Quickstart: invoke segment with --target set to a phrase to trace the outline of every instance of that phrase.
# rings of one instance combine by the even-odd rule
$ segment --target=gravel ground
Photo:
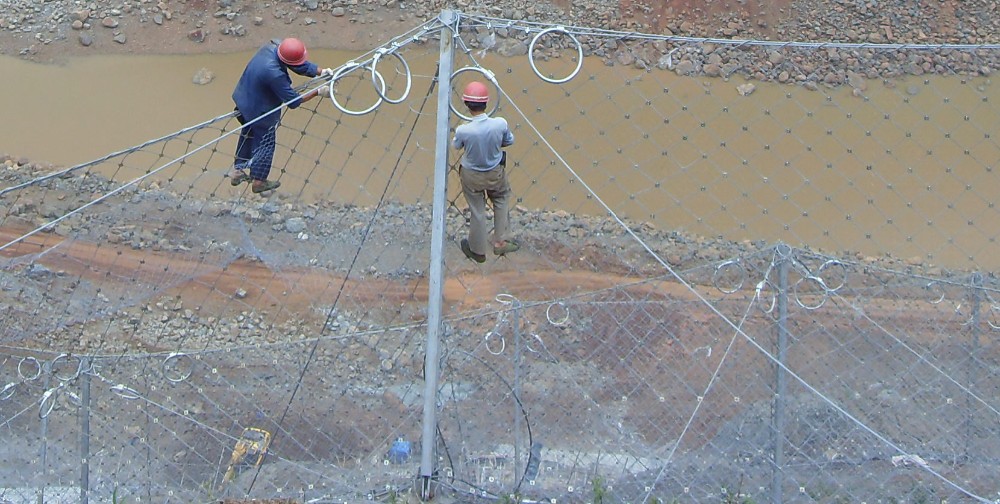
[[[49,44],[92,47],[95,51],[167,52],[205,52],[255,46],[263,31],[269,37],[276,26],[299,33],[323,34],[322,44],[337,48],[368,44],[355,31],[330,29],[345,26],[380,25],[390,29],[392,24],[412,26],[437,15],[443,8],[512,19],[658,34],[749,39],[870,43],[921,43],[986,44],[1000,41],[1000,21],[996,2],[983,0],[939,0],[928,2],[865,0],[780,0],[775,2],[702,0],[644,1],[559,0],[551,3],[528,0],[478,1],[406,0],[306,0],[259,2],[240,0],[45,0],[5,0],[0,3],[0,33],[4,33],[3,53],[33,57]],[[163,37],[170,44],[143,44],[148,38]]]
[[[0,53],[41,62],[57,62],[60,58],[87,54],[218,53],[252,50],[264,39],[295,34],[310,46],[363,51],[371,49],[450,8],[468,13],[525,21],[686,37],[870,44],[864,47],[805,48],[762,46],[739,47],[721,40],[699,44],[677,39],[648,42],[581,36],[585,55],[602,58],[607,65],[636,66],[710,77],[745,76],[758,81],[775,81],[816,90],[823,86],[851,86],[857,96],[863,95],[869,80],[892,85],[897,78],[924,74],[990,76],[1000,65],[1000,50],[978,47],[963,49],[935,47],[903,50],[883,44],[992,44],[1000,42],[1000,22],[996,2],[944,0],[915,5],[911,1],[785,0],[763,4],[755,0],[717,1],[601,1],[591,0],[472,2],[373,0],[300,0],[261,3],[238,0],[174,0],[92,1],[84,5],[77,0],[19,0],[0,3]],[[532,34],[500,28],[487,44],[501,55],[516,57],[527,53]],[[544,51],[555,50],[550,44],[570,45],[566,37],[547,37],[538,47]],[[475,49],[487,43],[470,34],[466,43]],[[753,93],[751,83],[741,93]]]

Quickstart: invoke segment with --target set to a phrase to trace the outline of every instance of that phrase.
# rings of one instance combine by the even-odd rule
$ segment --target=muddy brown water
[[[511,177],[522,206],[601,215],[605,210],[582,188],[581,180],[620,215],[669,229],[734,240],[783,241],[834,253],[857,251],[868,257],[885,254],[948,267],[991,269],[1000,267],[1000,254],[994,253],[1000,220],[993,202],[1000,186],[993,171],[1000,149],[992,130],[1000,123],[1000,94],[990,78],[923,76],[894,81],[890,86],[870,80],[862,98],[846,87],[808,91],[804,87],[755,82],[756,90],[747,97],[735,92],[742,80],[680,77],[671,72],[605,66],[597,59],[587,59],[579,77],[560,87],[536,79],[526,57],[504,60],[488,55],[481,61],[495,72],[526,118],[507,102],[500,111],[514,126],[519,142],[510,152],[518,164]],[[230,111],[230,92],[251,52],[220,55],[164,56],[96,56],[69,60],[60,65],[41,65],[10,58],[0,58],[3,92],[0,96],[0,151],[60,165],[75,165]],[[426,91],[437,53],[432,43],[420,54],[410,53],[415,80],[406,104],[381,107],[378,116],[342,117],[352,128],[333,137],[309,136],[297,147],[298,157],[279,152],[275,163],[296,172],[296,163],[310,164],[317,158],[333,167],[283,179],[289,191],[308,197],[332,197],[366,205],[377,199],[384,180],[375,172],[395,163]],[[421,145],[405,157],[410,165],[393,187],[394,199],[428,201],[432,188],[433,120],[429,114],[410,146]],[[312,51],[312,59],[324,66],[335,66],[358,55],[339,51]],[[292,129],[319,124],[308,113],[291,113],[285,121]],[[202,87],[191,83],[192,76],[203,66],[216,73],[216,81]],[[566,73],[567,61],[540,63],[543,72]],[[321,147],[329,137],[344,144],[340,150]],[[382,148],[351,149],[367,140]],[[349,98],[366,103],[375,95]],[[329,107],[325,116],[332,121],[337,112]],[[449,190],[455,198],[457,181],[451,180]],[[456,69],[469,63],[458,55]],[[229,138],[219,150],[233,149]],[[423,112],[433,114],[433,99]],[[401,89],[397,74],[393,94]]]

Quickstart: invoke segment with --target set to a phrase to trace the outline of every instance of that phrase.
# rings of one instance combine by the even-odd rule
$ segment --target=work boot
[[[461,242],[461,248],[466,257],[478,263],[483,263],[487,260],[485,254],[478,254],[473,251],[472,250],[468,240],[464,238]]]
[[[500,256],[504,255],[508,253],[514,252],[520,249],[520,244],[515,240],[508,240],[499,245],[495,245],[493,249],[495,255]]]

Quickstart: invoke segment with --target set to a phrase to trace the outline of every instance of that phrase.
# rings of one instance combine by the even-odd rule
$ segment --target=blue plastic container
[[[390,447],[387,458],[393,464],[400,464],[405,462],[409,459],[411,451],[411,443],[400,438],[398,438]]]

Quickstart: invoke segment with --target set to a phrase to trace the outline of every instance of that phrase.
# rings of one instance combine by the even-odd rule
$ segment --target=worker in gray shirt
[[[494,254],[499,256],[519,250],[520,244],[507,236],[509,231],[509,202],[512,194],[506,171],[506,154],[501,148],[514,144],[514,138],[505,119],[489,117],[485,112],[489,98],[488,88],[481,82],[473,81],[464,88],[463,100],[471,114],[472,120],[456,128],[452,144],[455,149],[464,149],[460,167],[460,176],[464,194],[470,209],[470,225],[469,238],[461,240],[461,249],[468,259],[484,264],[489,243],[486,225],[486,201],[488,197],[494,212],[494,229],[492,247]]]

